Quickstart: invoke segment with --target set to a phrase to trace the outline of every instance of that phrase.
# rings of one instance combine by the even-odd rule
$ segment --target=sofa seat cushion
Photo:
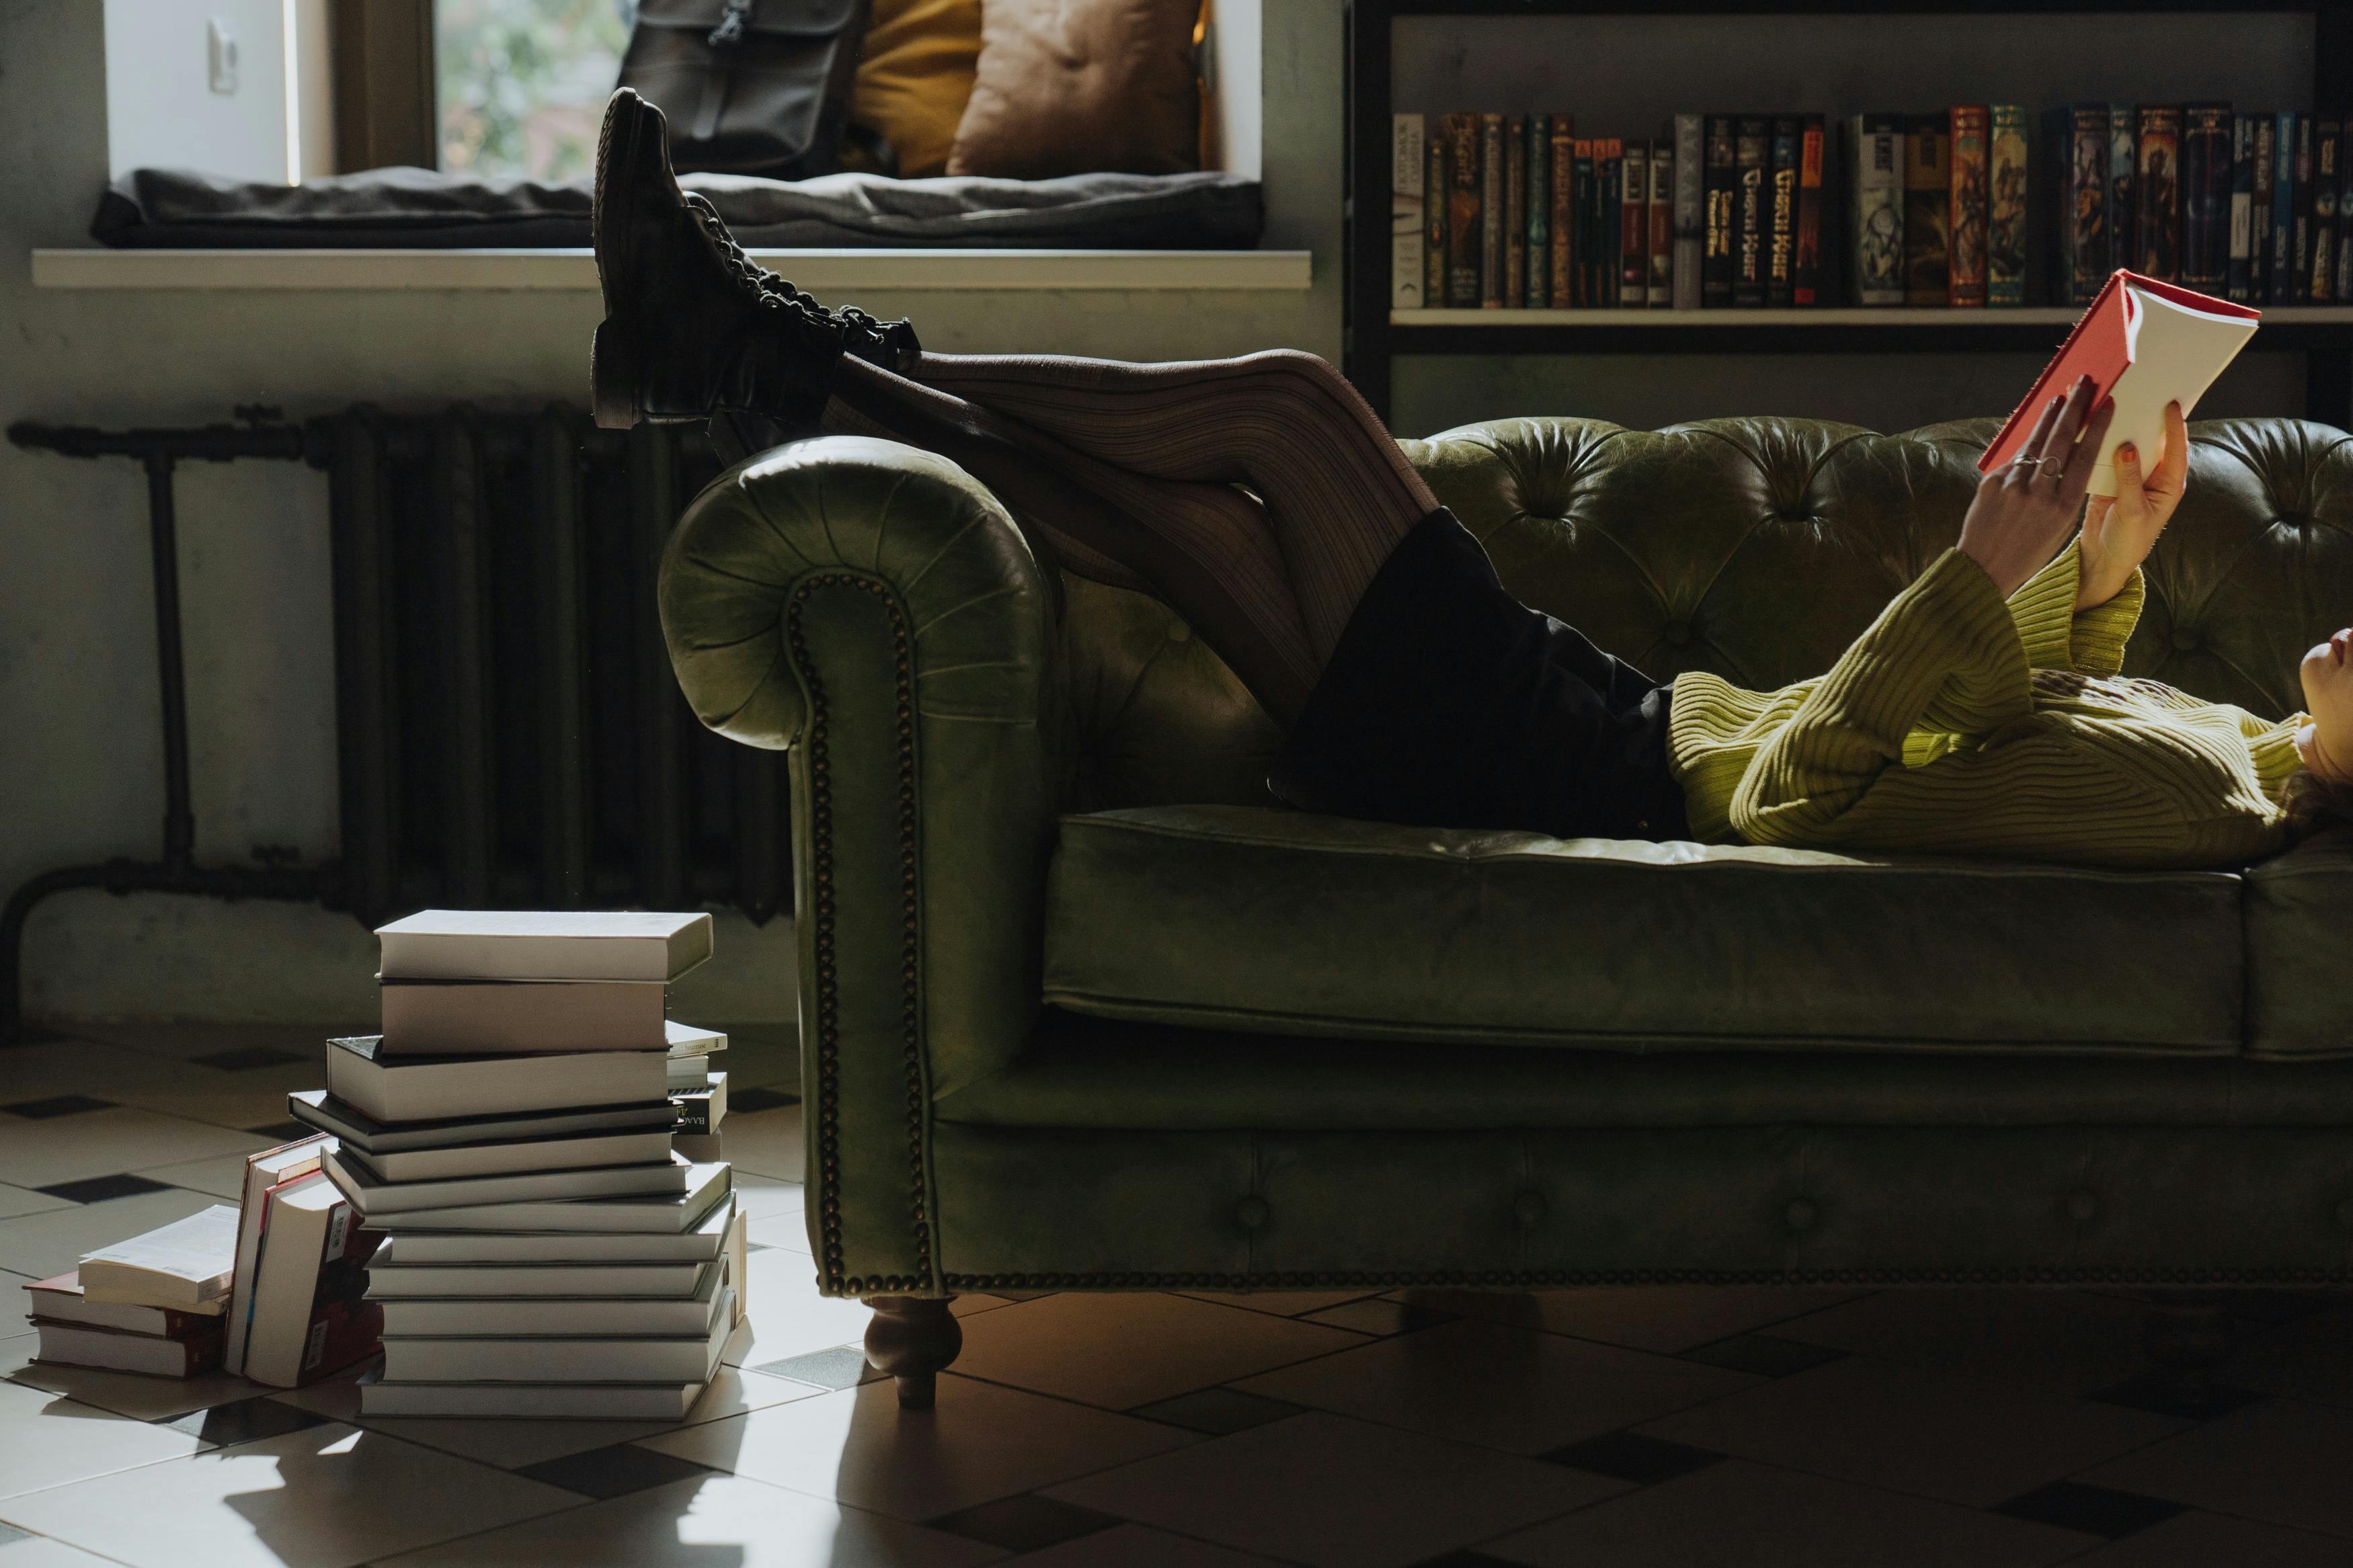
[[[1081,1015],[1273,1034],[1637,1050],[1989,1050],[2229,1056],[2240,1049],[2243,987],[2239,876],[2221,872],[2115,872],[1920,857],[1881,858],[1799,850],[1551,837],[1527,833],[1422,829],[1250,807],[1179,805],[1064,816],[1049,879],[1044,997]]]
[[[2353,830],[2338,829],[2316,836],[2251,868],[2246,879],[2246,935],[2248,956],[2246,1054],[2269,1058],[2308,1058],[2353,1055],[2353,1017],[2347,1007],[2348,944],[2353,944]]]

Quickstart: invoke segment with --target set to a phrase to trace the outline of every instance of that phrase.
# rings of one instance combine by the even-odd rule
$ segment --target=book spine
[[[1988,157],[1987,296],[1989,306],[2013,307],[2024,305],[2027,262],[2027,229],[2030,197],[2029,140],[2026,111],[2022,104],[1990,105]]]
[[[1956,106],[1949,110],[1948,304],[1978,308],[1988,300],[1989,147],[1989,113],[1986,106]]]
[[[1592,139],[1577,139],[1573,142],[1572,193],[1572,222],[1574,226],[1572,294],[1575,307],[1589,308],[1599,303],[1593,277],[1599,243],[1593,221],[1596,184],[1596,149],[1599,143]]]
[[[1947,238],[1951,201],[1948,121],[1944,115],[1925,114],[1910,117],[1905,139],[1905,303],[1912,306],[1943,306],[1950,303]]]
[[[1775,117],[1769,148],[1766,197],[1765,302],[1768,307],[1788,308],[1794,300],[1796,222],[1800,156],[1800,121],[1794,115]]]
[[[2336,268],[2333,287],[2334,300],[2339,303],[2353,303],[2353,148],[2347,145],[2348,137],[2340,136],[2338,189],[2336,215],[2337,230],[2335,250]]]
[[[2228,103],[2196,102],[2183,106],[2179,174],[2181,226],[2179,257],[2179,279],[2185,286],[2212,294],[2221,294],[2227,287],[2229,247],[2228,212],[2232,151],[2232,113]]]
[[[1441,120],[1431,116],[1426,138],[1424,187],[1424,267],[1423,300],[1426,308],[1436,308],[1446,304],[1448,287],[1448,211],[1451,185],[1446,139]]]
[[[1614,309],[1620,307],[1623,262],[1622,195],[1624,174],[1623,140],[1612,137],[1604,142],[1604,152],[1599,160],[1594,222],[1596,234],[1599,237],[1597,259],[1597,289],[1601,307]]]
[[[2136,112],[2132,105],[2112,103],[2109,107],[2109,196],[2107,218],[2110,239],[2109,258],[2102,276],[2117,269],[2136,267],[2137,216],[2136,186],[2137,164],[2137,153]]]
[[[1901,306],[1905,301],[1905,130],[1901,115],[1873,112],[1856,116],[1853,124],[1854,174],[1853,269],[1855,303],[1863,306]]]
[[[1526,303],[1527,182],[1525,115],[1509,115],[1504,118],[1503,142],[1501,269],[1500,289],[1502,307],[1512,309],[1524,308]]]
[[[2337,298],[2335,285],[2340,151],[2340,122],[2335,120],[2317,121],[2314,139],[2310,301],[2316,304],[2331,303]]]
[[[2225,297],[2234,302],[2253,303],[2254,227],[2253,224],[2255,121],[2252,115],[2241,114],[2233,116],[2232,141],[2232,174],[2228,205],[2225,279]]]
[[[1627,308],[1644,307],[1648,302],[1649,258],[1649,176],[1651,153],[1647,142],[1627,142],[1621,160],[1620,258],[1620,304]]]
[[[1673,188],[1674,157],[1672,141],[1662,140],[1652,142],[1650,153],[1648,220],[1648,305],[1654,309],[1669,308],[1673,303]]]
[[[2267,303],[2288,303],[2293,272],[2295,174],[2295,114],[2291,111],[2279,111],[2273,120],[2272,197],[2269,220],[2270,238],[2265,256]]]
[[[1704,308],[1730,307],[1734,302],[1736,278],[1737,179],[1736,120],[1732,116],[1713,114],[1705,116],[1703,174],[1703,237],[1701,302]]]
[[[1824,274],[1822,239],[1825,198],[1824,174],[1826,131],[1821,115],[1801,116],[1798,140],[1797,193],[1795,202],[1792,271],[1792,304],[1808,308],[1824,302]]]
[[[1746,308],[1763,306],[1766,295],[1765,257],[1768,222],[1766,188],[1769,172],[1771,132],[1768,119],[1745,115],[1739,119],[1736,150],[1738,185],[1736,224],[1736,260],[1733,300],[1736,306]]]
[[[1504,115],[1486,112],[1479,117],[1481,168],[1480,306],[1489,310],[1504,306]]]
[[[2141,105],[2137,110],[2137,271],[2161,281],[2177,281],[2179,276],[2181,110],[2175,105]]]
[[[2299,111],[2295,115],[2292,151],[2292,175],[2290,252],[2285,303],[2303,303],[2308,300],[2311,271],[2314,118],[2310,113]]]
[[[2261,304],[2268,301],[2274,249],[2272,219],[2275,170],[2275,123],[2273,115],[2263,111],[2253,116],[2253,188],[2250,219],[2250,303]]]
[[[2066,264],[2063,276],[2066,300],[2076,307],[2090,305],[2110,272],[2108,158],[2109,154],[2108,110],[2105,104],[2077,104],[2067,110],[2066,186],[2061,239]]]
[[[1455,113],[1445,116],[1449,178],[1448,278],[1445,303],[1451,308],[1476,308],[1480,304],[1481,196],[1482,186],[1478,117],[1469,113]]]
[[[1549,252],[1550,277],[1549,300],[1554,308],[1567,308],[1576,303],[1573,276],[1575,259],[1573,215],[1575,163],[1574,115],[1557,112],[1550,117]]]
[[[1423,116],[1417,114],[1395,114],[1393,120],[1392,159],[1392,308],[1419,310],[1424,303],[1426,227],[1424,218],[1426,164]]]
[[[1533,114],[1526,117],[1525,130],[1525,304],[1531,308],[1544,309],[1550,304],[1550,264],[1549,243],[1551,140],[1549,115]]]
[[[1679,310],[1701,308],[1703,258],[1704,252],[1704,122],[1702,115],[1685,112],[1673,116],[1672,305]]]

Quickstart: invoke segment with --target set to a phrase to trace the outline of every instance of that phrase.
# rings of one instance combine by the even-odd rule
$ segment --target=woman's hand
[[[2054,557],[2074,530],[2089,478],[2114,413],[2113,400],[2102,399],[2094,408],[2094,383],[2084,375],[2064,396],[2052,399],[2014,460],[1985,476],[1964,519],[1957,548],[1986,571],[2005,599]]]
[[[2082,526],[2082,576],[2075,607],[2080,611],[2104,604],[2121,592],[2147,555],[2187,490],[2187,425],[2178,402],[2168,404],[2164,418],[2165,446],[2153,475],[2144,479],[2137,451],[2130,443],[2118,448],[2115,461],[2116,497],[2089,497]]]

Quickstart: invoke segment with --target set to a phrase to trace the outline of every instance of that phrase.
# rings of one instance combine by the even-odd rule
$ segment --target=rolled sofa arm
[[[659,610],[673,668],[693,710],[708,726],[751,745],[790,750],[809,1230],[827,1294],[936,1293],[943,1265],[928,1150],[931,1100],[1003,1067],[1027,1042],[1039,1005],[1043,889],[1057,801],[1044,733],[1052,620],[1044,574],[1005,510],[981,485],[946,460],[892,441],[829,436],[777,447],[724,473],[691,502],[667,545],[659,580]]]

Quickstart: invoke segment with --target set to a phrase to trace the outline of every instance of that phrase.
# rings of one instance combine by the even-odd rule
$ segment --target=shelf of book
[[[1432,309],[1391,310],[1392,326],[1410,328],[1440,327],[1506,328],[1538,325],[1597,329],[1705,328],[1745,330],[1821,327],[1939,327],[1965,332],[2023,326],[2069,326],[2083,313],[2078,307],[2043,307],[1998,309],[1877,307],[1732,310],[1611,309]],[[2353,305],[2263,308],[2265,328],[2307,325],[2353,326]]]

